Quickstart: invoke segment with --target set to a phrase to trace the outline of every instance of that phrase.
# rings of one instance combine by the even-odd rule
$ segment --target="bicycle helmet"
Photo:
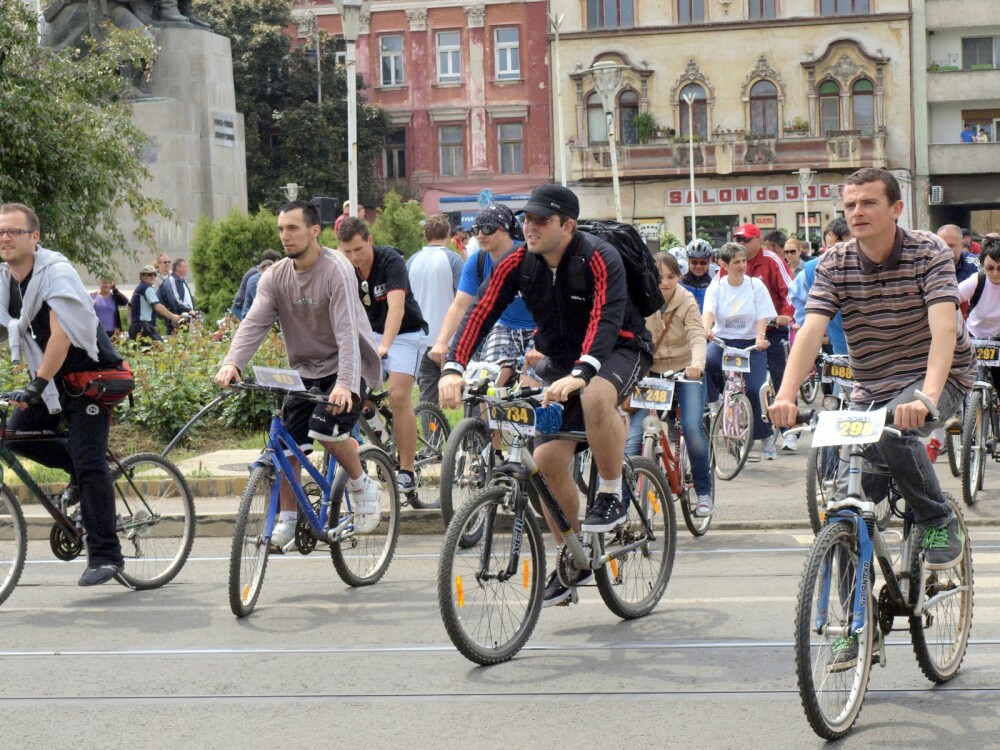
[[[676,259],[680,267],[682,276],[686,274],[688,270],[687,255],[687,249],[683,246],[676,246],[669,249],[668,253]]]
[[[710,243],[704,239],[700,238],[695,238],[688,244],[686,252],[688,258],[701,259],[711,258],[713,249]]]

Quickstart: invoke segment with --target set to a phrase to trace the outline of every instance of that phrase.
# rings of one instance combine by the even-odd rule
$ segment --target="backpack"
[[[659,288],[659,273],[652,255],[633,226],[610,220],[589,220],[580,222],[576,227],[582,232],[593,235],[608,242],[618,250],[624,266],[629,301],[645,319],[664,307],[665,301]],[[571,257],[568,269],[570,290],[584,295],[592,288],[586,269],[593,250],[588,250]],[[527,289],[534,274],[534,264],[540,261],[529,252],[522,263],[521,291]]]
[[[980,271],[977,275],[977,283],[974,293],[970,299],[968,309],[970,313],[977,305],[985,289],[986,275],[984,272]]]

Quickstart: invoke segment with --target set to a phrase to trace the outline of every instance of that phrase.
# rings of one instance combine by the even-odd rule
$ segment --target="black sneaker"
[[[110,580],[118,573],[122,570],[122,566],[110,564],[104,564],[102,565],[92,566],[88,567],[78,581],[78,585],[83,586],[91,586],[103,584]]]
[[[79,503],[80,499],[80,492],[78,487],[74,484],[70,483],[63,492],[59,501],[60,507],[64,514],[66,513],[67,509]]]
[[[563,585],[559,579],[556,571],[553,571],[549,578],[543,594],[543,608],[560,605],[567,605],[571,595],[571,589]],[[593,571],[588,570],[584,571],[580,571],[580,575],[574,586],[580,586],[589,583],[593,577]]]
[[[964,536],[957,516],[953,516],[946,525],[939,527],[929,527],[925,529],[922,546],[925,552],[925,567],[930,570],[942,570],[952,568],[960,562],[964,551]]]
[[[626,522],[627,518],[627,503],[620,495],[606,492],[597,494],[592,507],[589,511],[581,527],[583,532],[601,533],[609,531]]]
[[[834,640],[831,648],[832,658],[828,668],[828,672],[839,672],[846,671],[855,667],[858,659],[859,642],[857,636],[841,636]]]

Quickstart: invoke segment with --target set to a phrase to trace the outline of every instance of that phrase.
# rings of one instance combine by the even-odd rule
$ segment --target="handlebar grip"
[[[813,409],[809,409],[805,410],[799,410],[796,419],[796,425],[807,425],[811,423],[817,413],[817,411]]]
[[[916,390],[915,393],[916,398],[922,402],[928,410],[930,418],[934,422],[940,421],[940,413],[935,404],[924,394],[920,390]]]

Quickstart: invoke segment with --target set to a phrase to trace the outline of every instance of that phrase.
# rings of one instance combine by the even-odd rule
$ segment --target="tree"
[[[423,247],[424,241],[421,225],[426,216],[420,204],[414,201],[404,203],[400,195],[394,191],[388,191],[383,200],[383,207],[379,209],[377,218],[371,229],[375,244],[384,245],[392,245],[402,250],[408,256]]]
[[[137,222],[136,237],[143,244],[153,247],[152,232],[148,218],[155,214],[170,215],[164,203],[145,197],[143,188],[150,175],[141,158],[149,139],[133,122],[128,101],[131,86],[119,71],[145,67],[144,61],[155,59],[155,45],[142,33],[108,27],[100,43],[93,42],[85,57],[77,57],[72,51],[56,52],[38,45],[36,19],[20,0],[0,0],[0,202],[24,202],[39,214],[45,244],[88,268],[94,275],[116,272],[114,258],[127,251],[128,241],[120,229],[118,211],[129,211]]]

